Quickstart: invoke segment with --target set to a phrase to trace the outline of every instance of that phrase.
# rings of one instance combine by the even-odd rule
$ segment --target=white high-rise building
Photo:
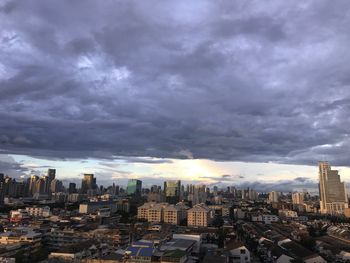
[[[344,209],[348,208],[348,199],[346,191],[346,187],[344,182],[341,182],[340,177],[337,170],[332,170],[330,164],[327,162],[319,162],[319,181],[320,203],[320,212],[327,214],[344,214]]]
[[[278,202],[279,200],[279,193],[275,191],[271,191],[269,194],[269,201],[272,203]]]

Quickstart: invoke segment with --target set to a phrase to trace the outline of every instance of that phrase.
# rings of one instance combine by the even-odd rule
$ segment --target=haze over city
[[[94,173],[100,183],[125,182],[131,178],[142,178],[146,186],[171,178],[178,178],[184,181],[210,184],[251,186],[262,191],[268,191],[277,187],[282,191],[306,188],[317,192],[317,161],[328,160],[339,170],[343,180],[350,181],[349,158],[349,64],[350,50],[348,1],[271,1],[265,2],[225,1],[13,1],[0,2],[0,171],[13,177],[28,177],[32,174],[41,174],[49,168],[55,168],[62,179],[80,181],[83,173]]]

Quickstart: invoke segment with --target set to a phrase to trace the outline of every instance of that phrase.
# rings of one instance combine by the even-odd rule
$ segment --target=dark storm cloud
[[[315,164],[316,160],[328,159],[335,165],[349,165],[350,93],[350,61],[349,1],[304,1],[300,2],[274,1],[264,2],[222,1],[127,1],[4,1],[0,2],[0,147],[3,153],[13,153],[52,158],[95,158],[112,159],[116,156],[147,157],[170,158],[206,158],[215,160],[268,161],[302,164]],[[130,161],[155,162],[151,158]]]
[[[23,166],[22,164],[17,162],[11,157],[5,155],[1,155],[0,153],[0,173],[2,173],[9,176],[18,178],[19,177],[21,176],[29,171],[30,171],[28,167]]]
[[[317,193],[318,191],[318,183],[315,181],[308,178],[303,177],[299,177],[292,180],[277,180],[279,181],[269,183],[269,182],[256,181],[248,182],[244,182],[238,185],[239,188],[250,188],[260,192],[278,191],[280,192],[303,191],[304,189],[308,191],[313,193]]]

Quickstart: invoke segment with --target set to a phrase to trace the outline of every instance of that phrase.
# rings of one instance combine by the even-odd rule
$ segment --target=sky
[[[250,186],[265,190],[277,188],[317,187],[317,161],[326,160],[341,170],[342,179],[349,181],[350,127],[350,30],[350,2],[346,0],[283,1],[179,0],[157,1],[116,0],[96,1],[22,1],[2,0],[0,4],[0,171],[15,177],[27,176],[32,173],[42,173],[49,167],[55,167],[64,180],[78,180],[83,172],[94,172],[100,182],[125,181],[129,178],[143,178],[146,184],[158,183],[167,178],[175,178],[198,183]]]

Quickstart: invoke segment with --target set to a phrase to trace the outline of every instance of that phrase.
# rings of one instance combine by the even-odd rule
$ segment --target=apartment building
[[[138,213],[137,215],[138,219],[144,219],[150,222],[156,223],[160,222],[164,222],[170,224],[178,224],[187,217],[187,212],[188,207],[181,203],[175,205],[171,205],[168,203],[164,203],[148,202],[138,208]]]
[[[26,210],[29,215],[33,217],[49,217],[50,215],[50,207],[46,206],[42,207],[26,207]]]
[[[187,213],[188,207],[184,205],[180,204],[182,205],[170,205],[164,208],[164,222],[169,224],[178,225],[183,219],[187,218]]]
[[[213,218],[213,211],[204,204],[203,203],[201,204],[195,205],[194,207],[188,210],[187,216],[187,220],[188,226],[197,227],[208,227],[211,222]]]

